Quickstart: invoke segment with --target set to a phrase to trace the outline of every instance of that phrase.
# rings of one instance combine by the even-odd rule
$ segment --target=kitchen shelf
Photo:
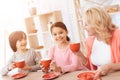
[[[28,36],[33,36],[39,34],[37,33],[29,33]]]
[[[25,24],[27,32],[27,34],[29,42],[30,47],[39,50],[37,49],[41,49],[45,48],[43,49],[48,50],[53,43],[53,42],[51,38],[51,34],[49,30],[50,28],[51,27],[47,25],[52,22],[53,23],[58,21],[62,21],[62,16],[61,11],[51,11],[53,12],[49,12],[44,14],[40,14],[33,17],[34,16],[25,18]],[[37,47],[40,46],[39,48]]]

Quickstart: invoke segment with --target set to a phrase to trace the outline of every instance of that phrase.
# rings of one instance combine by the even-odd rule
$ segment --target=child
[[[14,54],[11,58],[6,66],[2,68],[0,72],[1,72],[1,75],[7,75],[8,72],[16,68],[15,63],[17,61],[21,60],[25,60],[25,64],[24,68],[21,69],[23,70],[32,71],[36,71],[40,69],[41,69],[39,65],[39,61],[41,58],[40,53],[37,53],[33,50],[35,49],[27,49],[26,47],[27,43],[27,39],[26,34],[22,31],[15,31],[11,33],[9,37],[9,40],[10,46],[12,49],[14,53]]]
[[[68,36],[68,31],[65,24],[62,22],[57,22],[53,24],[52,24],[50,28],[51,33],[55,43],[56,43],[55,45],[51,47],[48,53],[48,55],[52,60],[50,67],[50,69],[54,70],[52,71],[61,72],[63,73],[75,71],[80,69],[80,66],[78,56],[73,53],[75,52],[72,52],[69,46],[70,44],[70,38]]]

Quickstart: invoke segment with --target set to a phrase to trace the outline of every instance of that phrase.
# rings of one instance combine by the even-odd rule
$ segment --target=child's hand
[[[24,70],[31,70],[31,67],[29,65],[25,64],[25,66],[21,69]]]
[[[9,67],[8,66],[8,70],[12,70],[12,69],[16,68],[15,63],[11,63]]]
[[[50,65],[50,71],[55,71],[56,64],[53,60]]]
[[[44,65],[42,65],[41,61],[40,64],[40,65],[42,72],[48,73],[49,71],[49,67],[47,68],[46,69]]]
[[[60,72],[61,74],[62,70],[61,67],[56,67],[55,70],[55,72]]]
[[[61,72],[62,72],[62,71],[61,67],[58,67],[55,62],[51,62],[50,67],[50,71]]]
[[[47,69],[42,65],[40,65],[41,67],[42,72],[48,73],[49,71],[49,69]]]

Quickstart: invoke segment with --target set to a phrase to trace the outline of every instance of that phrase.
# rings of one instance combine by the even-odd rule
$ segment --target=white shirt
[[[110,46],[101,41],[99,41],[95,38],[92,48],[91,59],[92,64],[96,65],[97,66],[98,66],[112,62],[111,61],[111,55]]]

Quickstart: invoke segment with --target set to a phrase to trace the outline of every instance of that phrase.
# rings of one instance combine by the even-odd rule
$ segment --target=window
[[[11,34],[11,31],[18,30],[25,30],[24,27],[25,29],[24,24],[24,17],[28,15],[27,4],[26,6],[25,0],[0,0],[0,40],[1,38],[0,45],[1,43],[0,50],[0,57],[1,55],[0,59],[1,57],[0,62],[0,68],[6,64],[6,63],[12,54],[13,53],[9,45],[8,38],[10,32]]]

